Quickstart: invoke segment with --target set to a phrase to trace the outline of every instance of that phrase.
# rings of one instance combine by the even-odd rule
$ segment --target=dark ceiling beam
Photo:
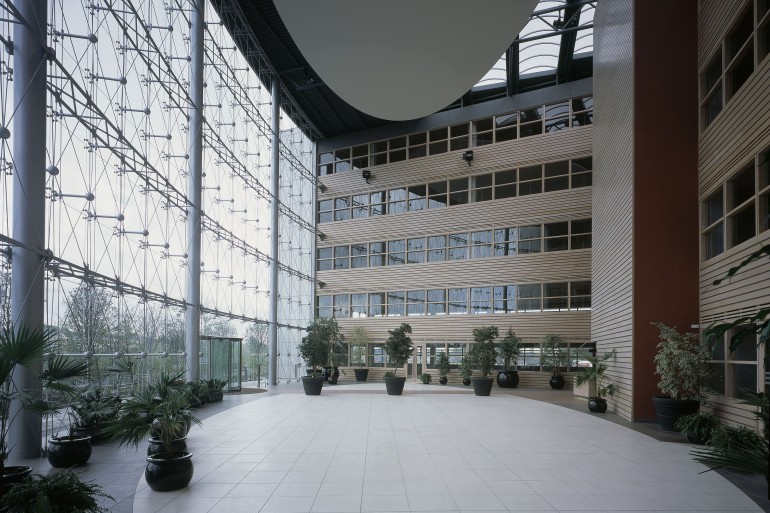
[[[561,33],[561,41],[556,73],[557,84],[567,82],[570,75],[571,68],[577,35],[577,31],[566,31]],[[562,25],[559,29],[569,29],[578,27],[582,5],[579,4],[579,0],[567,0],[564,9]]]
[[[519,59],[519,38],[518,35],[506,52],[506,75],[507,95],[511,96],[518,93],[519,85],[520,66]]]

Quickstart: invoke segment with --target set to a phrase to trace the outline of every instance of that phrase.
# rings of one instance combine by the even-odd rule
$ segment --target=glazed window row
[[[705,260],[712,258],[731,248],[751,239],[770,228],[770,147],[757,155],[740,170],[731,176],[702,202],[702,252]]]
[[[770,2],[766,0],[755,0],[747,3],[717,49],[709,64],[701,76],[701,108],[704,127],[708,127],[722,110],[724,106],[746,82],[759,64],[770,54]]]
[[[404,316],[483,314],[498,314],[524,312],[587,310],[591,309],[591,281],[576,281],[572,282],[560,282],[438,289],[319,295],[317,299],[317,317],[354,318]]]
[[[317,253],[317,270],[322,271],[399,265],[494,257],[592,248],[591,218],[576,220],[442,235],[318,248]]]
[[[383,191],[326,199],[318,201],[318,223],[324,223],[439,208],[513,197],[592,186],[592,156],[548,163],[467,177],[406,186]]]
[[[546,133],[551,133],[574,127],[593,124],[593,96],[586,96],[564,100],[445,127],[355,146],[348,146],[317,154],[317,174],[321,176],[361,169],[475,147]]]

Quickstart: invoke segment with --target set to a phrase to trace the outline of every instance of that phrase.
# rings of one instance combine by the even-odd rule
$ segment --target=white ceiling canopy
[[[464,0],[275,0],[276,7],[284,23],[300,51],[319,76],[335,93],[352,106],[370,115],[387,120],[415,119],[438,111],[459,98],[487,73],[525,25],[538,2],[534,0],[485,0],[481,3]]]

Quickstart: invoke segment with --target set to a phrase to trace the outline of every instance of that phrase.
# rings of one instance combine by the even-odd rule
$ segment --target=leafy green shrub
[[[401,326],[393,330],[389,330],[389,336],[384,345],[385,351],[393,363],[395,370],[404,366],[413,353],[413,347],[411,339],[408,334],[412,333],[412,327],[407,323],[402,323]]]
[[[551,372],[554,377],[559,376],[562,369],[566,368],[568,361],[568,354],[564,343],[560,335],[551,333],[546,335],[543,340],[542,354],[541,359],[541,364],[543,368]]]
[[[110,496],[104,493],[99,485],[81,481],[76,473],[66,470],[49,475],[36,475],[10,487],[6,494],[0,498],[0,511],[11,513],[97,513],[110,511],[98,505],[97,498],[114,499]]]
[[[420,375],[420,379],[423,384],[428,384],[431,382],[432,378],[431,374],[429,373],[424,373]]]
[[[509,328],[500,345],[500,355],[504,360],[503,370],[506,371],[516,370],[521,350],[521,340],[510,327]]]
[[[701,440],[708,444],[711,439],[712,433],[719,424],[719,419],[712,412],[700,412],[683,416],[678,419],[675,424],[675,428],[688,437],[697,440]]]
[[[436,367],[438,371],[441,378],[447,377],[451,369],[451,366],[448,354],[445,352],[443,352],[438,355]]]
[[[494,340],[499,334],[499,329],[495,326],[484,326],[473,330],[474,343],[469,352],[469,356],[473,362],[473,366],[481,372],[481,377],[488,378],[496,361],[497,355]]]
[[[709,385],[710,372],[708,365],[710,358],[708,350],[700,344],[698,335],[694,333],[680,334],[675,328],[669,327],[661,323],[651,323],[660,330],[660,341],[657,346],[657,353],[654,359],[655,363],[655,372],[660,378],[658,386],[663,394],[673,399],[703,400],[711,391]]]

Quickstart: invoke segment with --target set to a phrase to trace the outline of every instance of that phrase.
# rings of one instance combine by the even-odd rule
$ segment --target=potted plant
[[[500,355],[503,359],[503,369],[497,373],[497,383],[500,388],[516,388],[520,380],[517,369],[518,360],[521,350],[521,340],[510,327],[500,345]]]
[[[368,377],[369,369],[365,367],[367,363],[368,351],[369,337],[365,327],[359,325],[353,327],[352,331],[348,338],[351,354],[351,364],[358,364],[359,368],[354,369],[355,376],[357,382],[366,382]]]
[[[432,377],[430,373],[422,373],[419,378],[422,383],[425,384],[430,384],[432,380]]]
[[[40,378],[42,383],[42,393],[29,394],[24,397],[25,407],[42,415],[52,426],[54,435],[48,441],[46,455],[49,462],[54,468],[68,468],[84,464],[90,458],[92,451],[90,436],[77,433],[74,429],[75,425],[72,412],[73,406],[81,395],[80,390],[72,380],[86,376],[88,372],[88,364],[82,359],[75,360],[69,357],[57,356],[47,360]],[[70,427],[65,435],[59,435],[66,417],[71,417]],[[94,387],[86,384],[86,389]],[[56,422],[57,415],[60,420]]]
[[[209,393],[209,398],[208,398],[210,402],[217,402],[223,400],[223,391],[227,383],[225,380],[219,379],[210,379],[206,381],[206,382]]]
[[[552,373],[549,383],[552,389],[563,389],[565,382],[564,378],[561,374],[562,369],[568,364],[567,352],[562,339],[558,334],[551,333],[546,335],[543,340],[541,363],[542,367]]]
[[[27,367],[42,360],[44,354],[50,351],[53,332],[48,329],[31,329],[25,325],[13,327],[3,327],[0,331],[0,494],[10,484],[20,481],[31,473],[32,469],[28,466],[5,466],[10,448],[8,444],[9,431],[15,416],[11,415],[11,407],[13,402],[20,399],[21,395],[16,389],[13,378],[17,365]]]
[[[186,451],[186,443],[181,443],[191,423],[201,424],[199,420],[193,416],[189,408],[189,404],[183,389],[184,383],[164,374],[156,383],[145,390],[126,400],[122,405],[118,417],[106,426],[106,430],[112,437],[120,440],[120,445],[136,447],[150,435],[145,478],[150,488],[155,491],[172,491],[186,487],[192,479],[194,470],[191,453]]]
[[[473,330],[474,343],[469,353],[474,365],[481,373],[481,377],[473,377],[471,381],[473,385],[475,395],[480,396],[489,396],[491,391],[494,380],[490,375],[497,358],[497,352],[494,344],[494,340],[499,334],[498,328],[494,326],[484,326]]]
[[[117,413],[120,402],[120,398],[105,392],[98,383],[88,383],[77,391],[78,399],[71,405],[72,433],[79,436],[90,436],[92,442],[109,437],[103,430],[107,422],[114,419]]]
[[[471,379],[473,371],[473,364],[472,360],[468,354],[462,358],[460,366],[460,372],[462,379],[463,385],[467,386],[471,384]]]
[[[7,513],[24,513],[47,512],[67,513],[71,512],[86,513],[97,513],[110,511],[99,506],[98,499],[109,499],[115,501],[112,497],[104,493],[98,484],[82,482],[76,473],[67,470],[49,475],[37,475],[33,477],[28,477],[11,487],[5,495],[0,498],[0,511]]]
[[[394,371],[385,373],[384,379],[388,395],[402,395],[404,386],[406,380],[406,376],[396,376],[397,369],[404,366],[413,353],[413,345],[409,334],[413,332],[411,326],[407,323],[402,323],[399,327],[394,330],[389,330],[389,336],[384,345],[384,349],[394,366]]]
[[[700,412],[683,416],[678,419],[675,424],[675,428],[687,437],[688,441],[697,445],[704,445],[709,443],[713,432],[719,425],[719,418],[711,412]]]
[[[660,323],[651,323],[660,330],[659,341],[655,358],[655,374],[660,377],[658,387],[664,395],[652,397],[660,425],[664,430],[675,431],[676,420],[681,416],[697,413],[701,402],[708,395],[710,374],[708,364],[710,357],[707,349],[699,343],[699,336],[694,333],[681,334],[676,329]]]
[[[446,385],[448,381],[448,375],[451,369],[451,366],[448,354],[447,352],[443,352],[438,355],[437,361],[437,369],[439,373],[439,381],[441,385]]]
[[[307,329],[307,335],[303,337],[298,347],[298,353],[311,369],[306,376],[302,377],[303,388],[306,395],[320,395],[325,378],[321,374],[319,368],[326,364],[329,359],[329,344],[326,337],[326,320],[319,318],[312,322]]]
[[[591,412],[601,413],[605,413],[607,409],[607,402],[605,397],[611,397],[617,392],[618,388],[616,384],[612,383],[608,383],[608,379],[606,373],[608,367],[606,362],[614,356],[615,350],[605,353],[601,356],[596,356],[588,357],[591,367],[584,368],[583,371],[575,376],[575,385],[580,386],[586,383],[593,383],[595,390],[595,396],[588,398],[588,407]]]

